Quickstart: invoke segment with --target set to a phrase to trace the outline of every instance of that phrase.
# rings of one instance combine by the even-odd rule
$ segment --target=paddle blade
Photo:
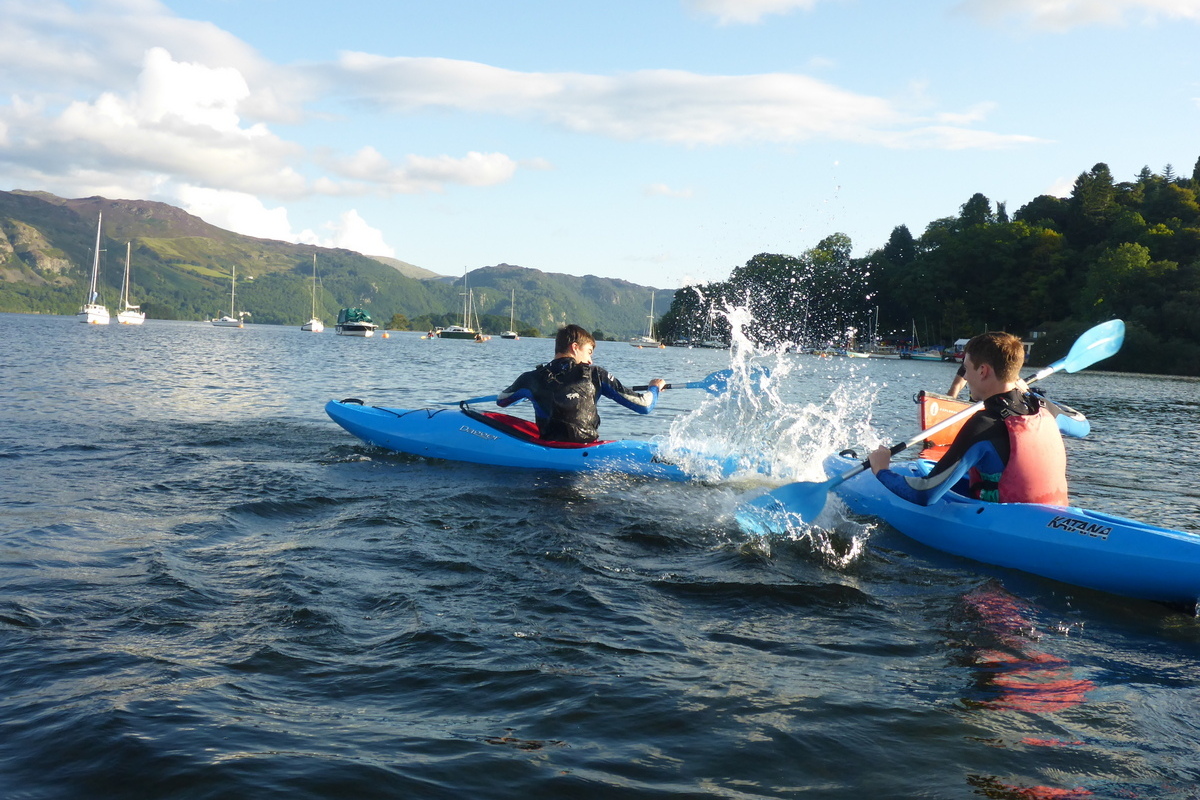
[[[1096,326],[1084,333],[1074,344],[1066,357],[1061,361],[1063,369],[1068,372],[1074,372],[1092,365],[1117,353],[1123,344],[1125,333],[1125,325],[1122,320],[1114,319]]]
[[[700,380],[679,384],[668,383],[662,389],[703,389],[713,394],[721,394],[727,390],[730,380],[734,375],[734,369],[725,369],[713,373]],[[770,378],[770,369],[756,367],[750,370],[747,376],[747,382],[752,385],[759,384],[763,379]],[[648,389],[648,385],[633,386],[634,391],[644,391]]]
[[[685,384],[689,388],[701,388],[713,394],[719,394],[725,392],[728,388],[729,383],[735,373],[733,369],[725,369],[711,374],[699,382]],[[763,380],[770,377],[770,369],[756,367],[748,371],[747,382],[750,386],[757,386]]]
[[[821,483],[797,482],[779,487],[739,507],[735,517],[742,530],[747,533],[761,536],[784,533],[791,523],[810,523],[820,515],[828,499],[829,492],[846,479],[842,475]]]

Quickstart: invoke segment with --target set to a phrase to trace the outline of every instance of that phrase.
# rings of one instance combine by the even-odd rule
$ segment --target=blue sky
[[[799,254],[835,231],[850,235],[857,256],[881,246],[898,223],[919,235],[931,220],[952,215],[976,191],[1015,210],[1041,193],[1067,195],[1076,176],[1103,160],[1119,180],[1132,179],[1143,166],[1190,175],[1200,153],[1200,0],[950,0],[915,4],[862,0],[658,0],[587,2],[217,0],[0,0],[0,188],[161,200],[241,233],[389,255],[445,275],[501,262],[574,275],[595,274],[663,288],[721,279],[758,252]]]

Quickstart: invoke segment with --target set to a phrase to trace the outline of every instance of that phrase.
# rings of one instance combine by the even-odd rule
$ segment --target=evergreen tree
[[[980,193],[976,193],[964,204],[960,208],[959,222],[964,229],[974,226],[987,224],[995,220],[992,214],[990,199]]]
[[[891,263],[898,266],[903,266],[912,262],[916,257],[916,243],[910,231],[906,225],[901,224],[893,229],[887,243],[883,249],[883,256]]]

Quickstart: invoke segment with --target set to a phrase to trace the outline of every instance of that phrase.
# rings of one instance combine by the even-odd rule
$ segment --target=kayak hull
[[[909,537],[932,548],[985,563],[1015,569],[1059,581],[1129,597],[1192,606],[1200,599],[1200,534],[1162,528],[1107,514],[1077,508],[1029,504],[1000,504],[974,500],[951,493],[929,507],[908,503],[885,488],[869,470],[842,483],[835,491],[848,508],[859,514],[878,517]],[[828,475],[840,475],[860,462],[833,455],[823,464]],[[917,475],[919,462],[893,463],[892,470]]]
[[[638,440],[622,440],[598,443],[581,447],[551,447],[513,437],[458,408],[432,409],[405,409],[374,407],[346,401],[329,401],[324,409],[334,421],[353,435],[370,444],[400,453],[454,461],[523,469],[539,469],[563,472],[615,472],[678,481],[690,480],[694,477],[660,454],[655,443]]]

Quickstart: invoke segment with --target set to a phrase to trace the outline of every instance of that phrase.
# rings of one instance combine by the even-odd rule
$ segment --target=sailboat
[[[462,295],[464,299],[462,325],[450,325],[437,332],[437,338],[473,340],[479,342],[488,341],[491,337],[485,335],[479,330],[473,300],[473,290],[467,289]],[[464,287],[466,287],[466,277],[464,273]],[[474,317],[476,327],[471,326]]]
[[[899,357],[902,359],[925,360],[938,361],[942,360],[942,356],[937,350],[927,349],[922,349],[919,344],[915,320],[913,322],[912,345],[906,350],[902,350]]]
[[[313,273],[312,296],[312,315],[309,321],[301,326],[301,330],[307,332],[321,332],[325,329],[323,323],[316,313],[317,280],[316,263],[316,255],[314,252],[313,257]]]
[[[130,305],[129,300],[130,268],[131,242],[127,242],[127,249],[122,289],[121,302],[122,307],[117,316],[118,323],[128,325],[142,325],[145,320],[146,314],[140,310],[140,306]]]
[[[630,338],[629,343],[634,346],[641,348],[661,348],[665,346],[655,339],[653,330],[654,318],[654,306],[655,294],[652,290],[651,299],[649,321],[646,335]]]
[[[510,324],[507,330],[503,331],[500,335],[502,339],[508,339],[515,340],[519,339],[518,334],[513,330],[515,313],[515,288],[512,292],[510,303]]]
[[[219,327],[225,327],[244,328],[243,317],[249,315],[249,312],[235,312],[236,265],[231,268],[231,307],[230,314],[211,320],[212,324]]]
[[[99,260],[102,217],[102,212],[98,217],[96,240],[89,290],[87,299],[76,316],[79,321],[85,323],[106,325],[110,323],[110,314],[107,308],[102,304],[96,303],[99,297],[98,290]]]

